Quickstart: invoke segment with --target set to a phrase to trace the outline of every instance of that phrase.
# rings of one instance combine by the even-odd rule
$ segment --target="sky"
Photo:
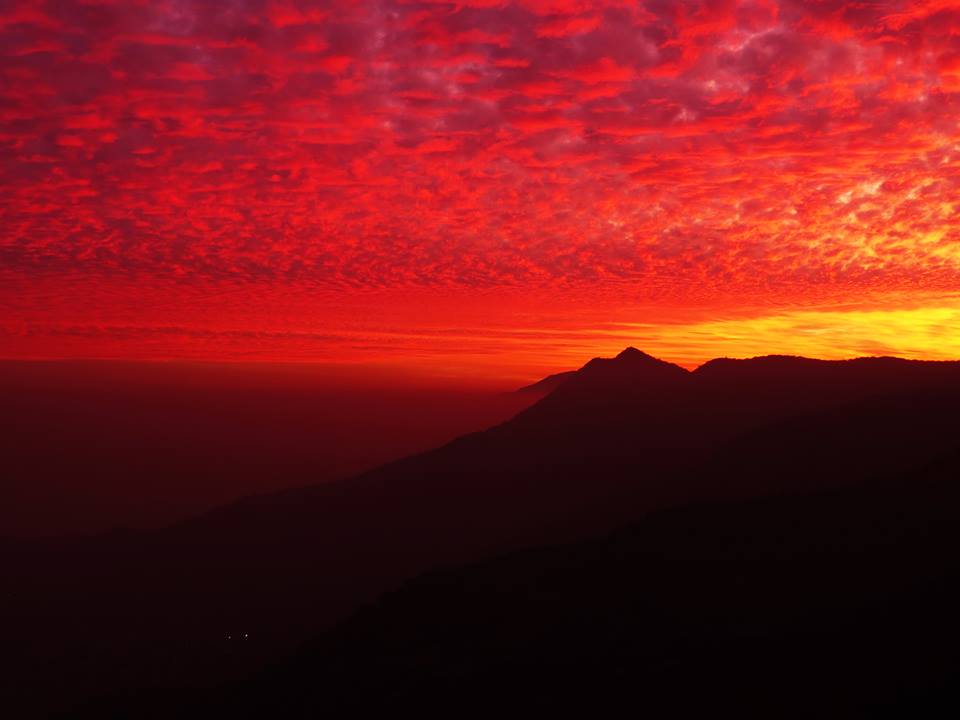
[[[332,363],[461,376],[534,377],[632,346],[690,367],[713,357],[784,353],[833,358],[885,354],[937,359],[960,357],[960,1],[583,2],[578,0],[367,1],[227,0],[0,0],[0,357],[159,359]]]

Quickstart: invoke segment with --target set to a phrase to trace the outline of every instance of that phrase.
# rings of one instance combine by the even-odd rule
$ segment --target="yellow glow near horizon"
[[[897,310],[797,310],[770,316],[656,326],[624,324],[625,333],[637,336],[635,344],[649,352],[688,366],[695,366],[715,357],[748,357],[776,353],[831,359],[886,355],[917,359],[944,360],[960,359],[960,307],[929,307]]]

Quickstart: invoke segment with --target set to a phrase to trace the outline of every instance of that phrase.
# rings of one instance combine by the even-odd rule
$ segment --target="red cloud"
[[[608,57],[601,57],[593,62],[582,66],[556,72],[560,76],[591,84],[606,82],[625,82],[631,80],[637,75],[632,67],[619,65],[612,59]]]
[[[600,26],[602,19],[598,16],[572,17],[561,16],[552,20],[547,21],[536,27],[535,33],[538,37],[551,38],[561,38],[581,34],[595,29]]]
[[[339,303],[361,308],[364,292],[425,293],[461,297],[522,287],[555,317],[565,311],[564,292],[583,292],[615,308],[628,300],[665,313],[698,307],[772,306],[954,291],[960,286],[958,134],[960,9],[943,2],[809,3],[790,1],[637,3],[492,1],[426,4],[281,2],[14,1],[0,5],[0,280],[9,322],[36,331],[7,336],[6,353],[23,354],[44,328],[103,318],[116,325],[163,324],[162,310],[147,310],[140,294],[153,286],[224,299],[212,300],[205,324],[274,322],[290,331],[309,306],[317,324],[373,322],[374,309],[343,315],[328,309]],[[257,301],[267,287],[271,293],[325,298],[289,311]],[[62,297],[14,295],[33,285],[60,289]],[[230,302],[246,308],[249,316],[226,313]],[[129,307],[120,323],[110,303]]]

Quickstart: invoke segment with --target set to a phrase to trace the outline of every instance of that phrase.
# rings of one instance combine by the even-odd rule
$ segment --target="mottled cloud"
[[[0,301],[18,309],[15,321],[72,324],[11,295],[14,288],[61,286],[74,302],[116,286],[115,302],[138,305],[137,288],[247,288],[251,314],[258,313],[254,288],[325,293],[343,303],[358,292],[424,290],[452,295],[517,288],[537,294],[560,315],[566,291],[622,298],[622,304],[788,307],[862,297],[960,291],[960,135],[960,3],[931,0],[912,2],[598,2],[521,0],[317,2],[293,0],[0,0],[0,278]],[[300,332],[304,322],[286,316],[275,332]]]

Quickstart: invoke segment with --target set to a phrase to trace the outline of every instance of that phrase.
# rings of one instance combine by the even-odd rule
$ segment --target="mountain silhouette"
[[[429,717],[442,717],[454,706],[459,716],[483,718],[509,707],[512,713],[613,714],[633,705],[656,715],[691,717],[722,712],[751,717],[894,717],[956,714],[960,707],[955,685],[960,678],[955,649],[960,638],[960,565],[957,561],[960,454],[953,453],[909,474],[877,478],[869,485],[804,495],[696,505],[652,514],[640,522],[594,540],[517,552],[466,566],[435,571],[414,579],[256,678],[230,689],[172,701],[180,717],[312,717],[322,714],[386,712],[400,708]]]
[[[869,358],[847,361],[821,361],[778,356],[710,362],[692,372],[629,348],[615,358],[592,360],[511,421],[344,481],[254,497],[160,531],[113,534],[66,541],[0,544],[0,556],[14,591],[3,596],[3,617],[13,618],[4,651],[9,700],[29,710],[39,695],[67,707],[86,697],[153,687],[206,687],[253,672],[412,577],[429,570],[547,544],[584,542],[657,511],[708,502],[740,503],[868,485],[877,478],[914,473],[959,448],[954,426],[960,391],[960,364]]]
[[[655,358],[633,347],[628,347],[613,358],[594,358],[577,371],[568,371],[550,375],[535,383],[521,388],[514,392],[546,395],[569,383],[578,386],[605,387],[627,389],[638,387],[646,383],[669,380],[685,375],[687,371],[678,366]]]

